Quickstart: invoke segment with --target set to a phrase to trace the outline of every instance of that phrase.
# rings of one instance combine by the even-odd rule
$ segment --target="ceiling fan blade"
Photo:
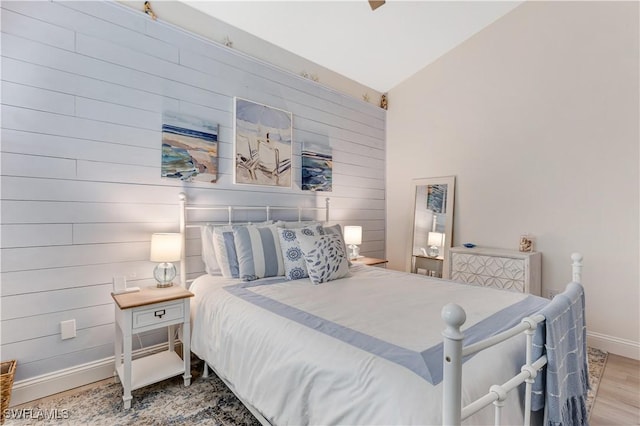
[[[385,0],[369,0],[369,3],[372,10],[376,10],[378,7],[382,6],[385,2]]]

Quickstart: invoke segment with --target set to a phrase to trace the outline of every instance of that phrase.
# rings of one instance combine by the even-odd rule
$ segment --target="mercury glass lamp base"
[[[437,246],[430,246],[427,254],[428,254],[429,257],[437,257],[439,254],[439,250]]]
[[[173,280],[176,276],[176,269],[174,264],[166,262],[164,262],[157,265],[154,270],[154,278],[156,279],[158,288],[162,288],[171,287],[173,284]]]
[[[357,245],[353,244],[352,244],[350,245],[349,246],[349,259],[356,259],[360,257],[359,254],[359,248]]]

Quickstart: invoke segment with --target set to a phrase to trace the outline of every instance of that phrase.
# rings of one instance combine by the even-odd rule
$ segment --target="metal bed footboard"
[[[495,405],[495,425],[501,425],[502,408],[509,392],[526,382],[523,425],[528,426],[531,420],[531,403],[532,387],[538,372],[547,364],[547,357],[543,355],[537,359],[533,360],[533,337],[538,324],[545,320],[544,316],[539,314],[524,318],[519,325],[489,338],[463,348],[464,335],[460,329],[466,319],[466,314],[462,307],[452,303],[446,305],[442,310],[442,317],[446,325],[443,335],[443,408],[442,425],[460,425],[462,421],[491,404]],[[513,337],[524,332],[526,336],[526,361],[519,373],[505,383],[491,386],[488,393],[463,407],[462,402],[462,361],[465,356],[476,353]],[[572,256],[572,282],[581,283],[582,255],[575,252]]]

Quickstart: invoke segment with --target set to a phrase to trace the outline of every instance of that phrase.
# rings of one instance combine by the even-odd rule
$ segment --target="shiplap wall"
[[[152,285],[153,264],[148,261],[150,234],[178,231],[178,193],[184,191],[195,204],[290,205],[323,205],[325,196],[331,197],[331,219],[345,225],[364,225],[362,254],[379,257],[385,256],[385,112],[371,104],[339,94],[316,83],[273,67],[112,2],[1,2],[2,12],[1,276],[2,359],[18,359],[17,381],[113,356],[113,307],[110,295],[112,275],[123,274],[135,285]],[[294,189],[285,189],[232,185],[233,130],[232,115],[234,95],[293,112],[294,133]],[[204,117],[220,124],[219,179],[218,184],[191,184],[160,178],[162,112],[168,110]],[[316,193],[300,191],[300,154],[303,141],[326,142],[333,148],[333,193]],[[199,238],[189,234],[188,253],[191,276],[201,273]],[[61,341],[58,322],[74,318],[77,323],[77,338]],[[153,333],[139,337],[143,346],[156,342],[164,336]]]

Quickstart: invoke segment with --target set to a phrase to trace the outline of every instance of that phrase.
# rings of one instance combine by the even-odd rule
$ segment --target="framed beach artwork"
[[[442,214],[446,213],[447,184],[435,184],[427,186],[427,209],[437,214]]]
[[[330,146],[313,142],[304,142],[302,150],[301,181],[302,190],[315,191],[323,191],[332,192],[332,152]]]
[[[234,183],[292,188],[292,114],[286,111],[239,98],[235,98],[234,119],[234,157],[235,161],[234,174]]]
[[[162,152],[161,177],[172,178],[190,182],[206,182],[215,183],[218,178],[218,125],[200,118],[166,111],[163,115],[162,132]]]

